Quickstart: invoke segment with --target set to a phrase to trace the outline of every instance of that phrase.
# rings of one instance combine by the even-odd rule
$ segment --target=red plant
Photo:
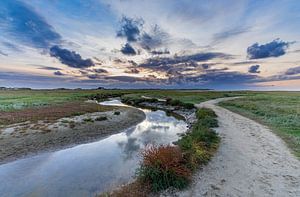
[[[164,145],[156,147],[157,146],[151,146],[145,149],[142,153],[143,160],[142,165],[146,167],[155,167],[160,169],[164,171],[169,171],[174,173],[178,176],[184,177],[188,178],[190,176],[191,172],[186,166],[186,162],[184,158],[181,149],[177,146]]]

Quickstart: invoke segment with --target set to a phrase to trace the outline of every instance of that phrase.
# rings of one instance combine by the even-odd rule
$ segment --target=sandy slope
[[[195,176],[193,185],[186,191],[177,194],[180,196],[271,196],[300,196],[300,161],[295,158],[290,152],[282,140],[280,139],[266,127],[254,121],[215,105],[216,103],[229,98],[223,98],[209,101],[199,104],[198,107],[206,106],[213,109],[217,114],[220,127],[216,129],[222,138],[220,148],[210,163]]]

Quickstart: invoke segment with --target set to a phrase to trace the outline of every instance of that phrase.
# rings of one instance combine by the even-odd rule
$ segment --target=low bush
[[[115,115],[120,115],[120,112],[119,111],[115,111],[114,114]]]
[[[82,120],[85,122],[94,122],[94,120],[90,118],[86,118]]]
[[[142,154],[143,160],[141,166],[137,172],[138,176],[138,179],[147,184],[150,184],[152,191],[156,192],[162,190],[172,187],[176,188],[181,189],[187,186],[189,182],[189,177],[191,172],[185,165],[186,162],[184,158],[180,148],[176,146],[171,146],[169,145],[167,146],[151,147],[146,149]]]
[[[188,109],[192,109],[194,108],[194,104],[190,103],[186,103],[179,100],[177,100],[167,99],[166,103],[167,105],[176,106],[182,107]]]
[[[198,109],[196,113],[196,116],[198,120],[201,119],[202,119],[206,117],[216,118],[217,116],[213,110],[206,108],[200,108],[202,109]]]
[[[109,98],[118,97],[119,97],[123,95],[123,93],[116,93],[102,92],[104,93],[99,93],[88,96],[86,96],[90,99],[99,101],[103,101]]]
[[[195,104],[189,103],[183,103],[183,105],[182,106],[187,109],[191,109],[195,108],[194,105]]]
[[[134,97],[124,96],[125,97],[121,97],[121,101],[124,103],[131,105],[137,106],[141,103],[147,101],[145,98],[138,97]]]
[[[97,121],[102,121],[107,120],[107,117],[103,116],[99,116],[101,117],[98,117],[94,120]]]

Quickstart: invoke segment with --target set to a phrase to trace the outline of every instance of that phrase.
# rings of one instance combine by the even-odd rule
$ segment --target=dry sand
[[[111,107],[113,111],[97,112],[89,113],[77,116],[59,119],[55,121],[40,120],[33,123],[29,121],[5,126],[0,128],[0,164],[1,164],[27,156],[31,156],[41,152],[56,150],[73,146],[77,144],[89,142],[97,140],[109,135],[120,132],[125,129],[135,125],[145,119],[145,115],[143,111],[130,107],[125,107]],[[95,120],[99,117],[106,117],[108,120]],[[115,110],[121,113],[118,115],[114,114]]]
[[[284,142],[266,127],[254,121],[215,105],[216,103],[231,98],[223,98],[201,103],[196,107],[207,107],[213,109],[217,114],[220,127],[216,129],[222,138],[220,146],[218,151],[212,160],[197,173],[194,178],[194,182],[188,190],[171,195],[174,196],[239,196],[243,197],[250,196],[256,197],[275,196],[282,197],[291,196],[295,197],[300,195],[300,162],[288,149]]]

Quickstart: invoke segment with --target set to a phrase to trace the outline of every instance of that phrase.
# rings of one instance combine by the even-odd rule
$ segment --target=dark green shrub
[[[190,103],[183,103],[182,106],[187,109],[193,109],[194,108],[194,104]]]
[[[183,103],[179,100],[171,100],[169,103],[170,105],[175,106],[181,106]]]
[[[198,109],[196,113],[197,119],[202,119],[206,117],[216,118],[217,116],[213,110],[206,108],[200,108],[202,109]]]
[[[85,122],[94,122],[94,120],[90,118],[86,118],[82,120]]]
[[[107,117],[103,116],[99,116],[101,117],[98,117],[94,120],[97,121],[102,121],[107,120]]]
[[[120,115],[120,112],[119,111],[115,111],[114,114],[115,115]]]

